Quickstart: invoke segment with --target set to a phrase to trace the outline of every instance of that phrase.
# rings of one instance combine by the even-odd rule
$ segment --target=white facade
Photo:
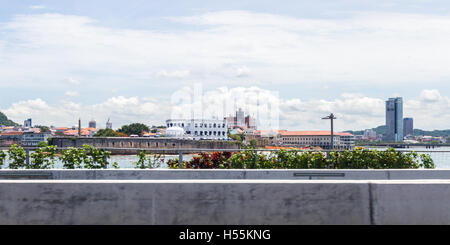
[[[207,119],[209,120],[201,119],[170,119],[166,121],[166,125],[168,129],[174,127],[179,127],[183,129],[184,133],[183,138],[201,139],[228,139],[227,130],[227,121],[224,119]],[[169,134],[166,132],[167,136]]]
[[[22,145],[25,146],[36,146],[41,142],[47,142],[47,140],[51,135],[52,134],[48,132],[44,133],[35,133],[31,131],[27,132],[24,132],[23,136],[22,137]]]
[[[185,133],[183,128],[176,126],[171,127],[167,128],[166,133],[167,136],[170,137],[175,137],[179,138],[180,137],[184,137]]]
[[[297,145],[306,146],[318,146],[328,150],[331,146],[331,133],[326,131],[287,131],[281,130],[278,136],[278,141],[281,145],[294,146],[299,146]],[[355,145],[355,139],[354,135],[347,133],[335,133],[333,138],[333,142],[334,147],[339,148],[352,149]]]

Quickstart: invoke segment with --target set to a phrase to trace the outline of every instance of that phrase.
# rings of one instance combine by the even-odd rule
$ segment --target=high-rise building
[[[32,126],[32,119],[31,118],[24,121],[24,127],[31,128]]]
[[[106,124],[106,129],[112,129],[112,122],[111,124],[109,117],[108,120]]]
[[[238,111],[236,111],[236,117],[237,125],[240,126],[244,126],[245,124],[245,117],[244,112],[240,107]]]
[[[96,121],[95,120],[91,120],[90,122],[89,120],[89,128],[96,128]]]
[[[386,103],[386,124],[387,130],[384,138],[386,141],[397,142],[403,142],[403,102],[401,96],[396,98],[390,98]]]
[[[413,118],[404,118],[403,123],[403,135],[405,136],[410,135],[414,135],[414,129],[413,122]]]
[[[225,119],[229,128],[234,128],[238,127],[246,129],[256,129],[257,127],[257,123],[256,119],[252,116],[248,115],[246,117],[244,111],[240,108],[235,112],[235,116],[231,116],[225,117]]]

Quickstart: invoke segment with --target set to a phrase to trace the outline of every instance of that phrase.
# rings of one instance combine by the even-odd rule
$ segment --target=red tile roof
[[[20,131],[13,131],[11,132],[5,132],[0,135],[22,135],[25,133]]]
[[[329,136],[331,135],[331,131],[286,131],[282,130],[284,131],[280,131],[280,135],[285,136]],[[341,133],[335,132],[334,135],[339,136],[352,136],[352,134],[348,133]]]

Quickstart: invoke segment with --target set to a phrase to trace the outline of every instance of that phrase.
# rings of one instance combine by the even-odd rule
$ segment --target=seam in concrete
[[[153,189],[152,198],[152,208],[151,215],[152,221],[152,225],[157,225],[156,218],[155,219],[156,215],[155,200],[155,191],[156,193],[155,189]]]
[[[390,180],[391,179],[390,175],[390,171],[388,171],[390,170],[386,171],[387,175],[387,180]]]
[[[375,220],[373,198],[373,183],[369,182],[368,184],[369,196],[369,209],[370,225],[376,225]]]

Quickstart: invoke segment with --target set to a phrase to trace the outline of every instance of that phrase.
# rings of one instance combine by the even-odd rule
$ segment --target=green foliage
[[[396,169],[415,168],[426,167],[421,161],[416,152],[409,152],[405,153],[397,151],[393,148],[389,148],[385,151],[369,150],[360,148],[356,148],[354,151],[334,152],[330,152],[330,168],[349,169],[353,168],[362,169],[381,169],[392,168]],[[434,164],[427,166],[434,168]]]
[[[43,146],[41,146],[34,151],[34,152],[30,154],[31,159],[31,163],[25,167],[28,169],[48,169],[53,167],[56,159],[55,158],[56,152],[57,150],[56,146],[47,146],[45,142],[41,142]]]
[[[257,141],[255,139],[251,139],[253,140],[250,140],[249,144],[250,146],[255,148],[257,145]]]
[[[34,126],[35,128],[39,128],[41,131],[41,133],[50,132],[50,128],[46,126]]]
[[[245,135],[243,134],[228,134],[228,137],[232,139],[242,143],[245,138]]]
[[[74,148],[73,147],[66,149],[62,150],[62,155],[58,158],[61,160],[63,164],[63,168],[68,169],[84,168],[83,167],[83,162],[88,158],[86,152],[84,148]]]
[[[247,150],[235,153],[221,153],[217,152],[212,154],[203,153],[189,161],[183,162],[182,168],[214,168],[237,169],[406,169],[429,168],[435,168],[435,164],[429,155],[419,155],[415,152],[402,153],[392,148],[385,151],[369,150],[357,148],[352,151],[330,152],[327,157],[326,153],[309,151],[303,152],[292,150],[281,150],[268,153],[259,153],[252,149]],[[178,168],[179,164],[178,160],[173,160],[168,162],[169,168]]]
[[[108,160],[110,157],[111,152],[102,149],[98,149],[92,146],[84,144],[82,148],[69,148],[63,150],[60,159],[63,163],[63,167],[66,169],[74,169],[78,168],[93,169],[98,169],[107,168],[109,164]],[[115,161],[111,166],[118,169],[118,165]]]
[[[46,147],[50,145],[46,142],[44,141],[41,142],[39,142],[37,146],[37,147],[41,148],[39,147]]]
[[[83,145],[83,148],[86,152],[87,158],[84,159],[84,168],[91,169],[96,169],[107,168],[108,164],[108,160],[110,157],[111,152],[103,150],[104,149],[98,149],[92,146],[88,145]]]
[[[7,155],[3,150],[0,150],[0,170],[2,166],[3,165]]]
[[[149,127],[144,124],[138,123],[132,123],[134,124],[126,125],[122,126],[118,131],[118,132],[123,133],[127,135],[139,135],[141,136],[143,132],[149,132]]]
[[[160,168],[162,163],[164,162],[164,159],[161,158],[161,155],[157,154],[151,154],[147,156],[146,152],[144,149],[137,154],[138,158],[138,161],[133,163],[135,166],[135,168],[142,169],[147,169]]]
[[[95,136],[93,137],[127,137],[127,135],[123,133],[117,132],[111,129],[107,128],[108,129],[101,129],[93,135]]]
[[[25,168],[26,166],[26,151],[21,147],[16,144],[13,144],[8,150],[8,156],[10,161],[9,168],[14,169]]]
[[[6,115],[1,112],[0,113],[0,125],[11,126],[17,126],[18,124],[8,119]]]

